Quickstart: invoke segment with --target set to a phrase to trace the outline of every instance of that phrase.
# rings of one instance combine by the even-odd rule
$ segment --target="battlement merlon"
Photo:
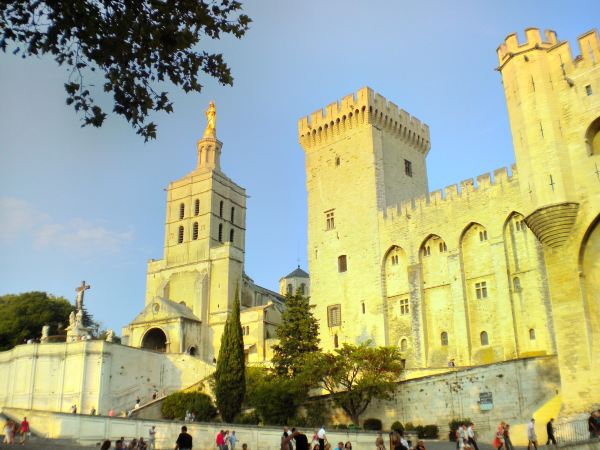
[[[548,51],[555,50],[559,48],[568,49],[570,44],[566,41],[559,41],[556,32],[552,30],[545,30],[543,40],[539,28],[529,28],[525,30],[526,39],[524,43],[520,44],[517,37],[516,33],[512,33],[505,38],[504,43],[500,45],[497,49],[500,69],[513,57],[531,50],[544,50]],[[582,61],[589,61],[593,64],[600,61],[600,41],[597,30],[593,29],[577,37],[579,47],[580,55],[573,59],[569,49],[567,57],[562,61],[569,64],[574,65]]]
[[[329,104],[324,110],[320,109],[298,121],[298,134],[300,144],[305,148],[311,147],[339,134],[364,124],[371,124],[395,134],[409,143],[426,155],[430,147],[429,126],[412,116],[368,87],[363,87],[355,93],[345,96],[340,101]]]
[[[392,205],[380,212],[382,220],[393,220],[400,217],[409,218],[417,212],[425,212],[432,208],[437,208],[441,206],[464,201],[472,201],[479,194],[494,189],[501,193],[510,186],[518,189],[518,173],[516,165],[511,165],[511,175],[509,175],[506,167],[500,168],[493,171],[493,177],[489,172],[476,177],[477,183],[476,186],[473,178],[461,181],[460,185],[454,184],[427,194],[404,201],[396,205]]]

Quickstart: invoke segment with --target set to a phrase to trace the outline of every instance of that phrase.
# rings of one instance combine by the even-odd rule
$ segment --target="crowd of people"
[[[6,419],[4,426],[4,436],[3,443],[8,444],[15,444],[17,435],[20,435],[19,444],[24,444],[28,439],[30,435],[30,431],[29,422],[27,421],[27,417],[24,417],[20,424],[10,419]]]
[[[102,450],[155,450],[155,439],[156,433],[155,426],[152,426],[149,430],[149,436],[147,442],[142,436],[138,439],[134,438],[128,441],[123,437],[115,441],[114,447],[112,447],[112,440],[105,440],[102,444],[100,448]]]

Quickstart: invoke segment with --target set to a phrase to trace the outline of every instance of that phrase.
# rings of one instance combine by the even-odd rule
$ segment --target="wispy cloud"
[[[46,213],[37,209],[34,205],[19,199],[8,197],[0,197],[0,243],[11,243],[26,238],[31,242],[36,250],[59,250],[78,256],[86,256],[102,254],[113,254],[118,252],[129,242],[133,239],[133,232],[129,230],[111,230],[99,224],[80,218],[76,218],[67,222],[59,222]]]

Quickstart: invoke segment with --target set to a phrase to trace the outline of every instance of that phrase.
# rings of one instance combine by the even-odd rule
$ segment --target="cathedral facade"
[[[274,292],[256,285],[244,271],[246,216],[246,191],[223,173],[219,162],[223,143],[216,138],[216,109],[212,102],[206,113],[208,125],[203,136],[197,143],[197,165],[192,172],[168,185],[165,226],[164,257],[159,260],[150,260],[148,264],[145,305],[143,310],[122,332],[128,345],[168,353],[187,353],[208,362],[214,362],[218,353],[225,323],[237,294],[241,304],[241,320],[244,337],[246,360],[250,362],[262,362],[271,358],[271,348],[284,306],[284,297]]]
[[[393,345],[401,348],[407,373],[427,374],[450,367],[469,367],[549,355],[557,358],[560,370],[563,413],[585,410],[597,401],[600,378],[600,43],[596,30],[579,37],[579,56],[573,59],[568,42],[559,41],[554,32],[527,28],[525,42],[519,42],[515,34],[509,35],[497,50],[512,132],[516,165],[429,193],[425,159],[430,149],[429,127],[367,87],[299,120],[299,141],[305,153],[308,200],[308,254],[312,300],[319,323],[322,346],[326,350],[370,340],[377,345]]]

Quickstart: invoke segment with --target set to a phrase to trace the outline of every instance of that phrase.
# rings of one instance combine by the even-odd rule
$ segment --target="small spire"
[[[207,125],[203,135],[203,138],[209,137],[216,138],[216,110],[215,106],[214,101],[211,101],[208,108],[205,113],[207,120]]]

